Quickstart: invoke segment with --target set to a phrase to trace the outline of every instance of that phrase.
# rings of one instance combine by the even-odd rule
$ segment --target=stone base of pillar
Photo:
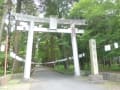
[[[103,76],[101,75],[89,75],[89,80],[94,83],[104,83]]]

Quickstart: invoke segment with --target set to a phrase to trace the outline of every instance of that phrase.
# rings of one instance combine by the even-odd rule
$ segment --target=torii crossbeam
[[[74,67],[75,76],[80,76],[80,69],[78,57],[78,53],[77,44],[76,36],[77,32],[79,35],[79,33],[83,34],[84,32],[84,30],[79,30],[75,28],[75,25],[86,25],[85,20],[78,20],[64,19],[48,18],[41,18],[33,16],[20,14],[12,14],[14,15],[16,20],[22,22],[20,21],[30,22],[29,26],[30,27],[26,28],[23,26],[17,26],[17,30],[29,31],[28,32],[27,48],[26,53],[25,63],[24,72],[24,79],[30,79],[31,63],[32,53],[33,39],[34,31],[43,32],[59,33],[66,33],[71,34],[72,49],[73,51]],[[35,26],[34,23],[37,23],[35,22],[40,23],[46,23],[50,24],[50,28],[40,28]],[[66,24],[71,26],[70,28],[66,29],[57,29],[57,24],[61,24],[65,25]]]

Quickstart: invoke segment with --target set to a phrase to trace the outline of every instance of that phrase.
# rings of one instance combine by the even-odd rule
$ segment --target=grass
[[[108,81],[110,82],[106,82],[104,85],[106,88],[106,90],[120,90],[120,82],[112,82]]]
[[[111,70],[114,71],[119,71],[120,73],[120,65],[112,65]]]
[[[68,66],[70,67],[67,69],[64,68],[64,65],[60,64],[58,66],[57,64],[54,68],[55,71],[65,74],[74,74],[74,66],[72,64]],[[120,73],[120,65],[112,64],[111,67],[107,66],[104,67],[104,69],[102,65],[99,65],[99,68],[101,72],[111,72]],[[83,74],[86,73],[85,75],[88,75],[91,70],[89,67],[89,70],[87,64],[86,67],[83,71],[82,69],[83,73]]]
[[[31,83],[27,82],[26,83],[22,82],[22,80],[23,79],[19,78],[19,75],[21,76],[21,73],[20,75],[19,73],[17,77],[18,78],[13,79],[15,78],[11,78],[11,75],[9,75],[7,76],[8,80],[6,85],[0,86],[0,90],[30,90]],[[13,76],[16,76],[17,74],[15,75]]]
[[[68,69],[66,69],[65,70],[64,65],[56,65],[54,69],[55,71],[65,74],[74,74],[74,69],[73,65],[69,65]]]
[[[10,85],[0,87],[0,90],[30,90],[31,84],[29,83],[23,83],[19,84],[11,84],[13,85],[9,84]]]
[[[104,71],[102,72],[106,71],[111,72],[120,72],[120,65],[113,64],[109,67],[110,66],[104,66],[103,68],[103,65],[99,65],[100,71]]]

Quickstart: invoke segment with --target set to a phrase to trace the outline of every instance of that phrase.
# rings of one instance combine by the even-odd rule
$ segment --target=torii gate
[[[78,33],[82,33],[80,34],[84,33],[84,30],[79,30],[75,28],[75,25],[85,25],[85,20],[77,20],[65,19],[49,18],[41,18],[29,15],[17,14],[16,13],[12,15],[15,16],[15,20],[24,22],[28,22],[30,23],[29,25],[29,29],[25,31],[28,31],[27,49],[26,50],[25,67],[24,65],[24,79],[30,79],[31,63],[32,53],[33,39],[34,31],[44,32],[59,33],[66,33],[71,34],[72,49],[73,51],[74,67],[74,72],[75,76],[80,76],[80,69],[78,57],[78,52],[77,45],[76,34]],[[42,23],[50,23],[50,28],[41,28],[35,27],[34,23],[37,23],[35,22]],[[68,29],[57,29],[57,24],[61,24],[65,25],[66,24],[72,26]],[[20,28],[18,25],[17,29],[18,27],[18,30],[25,30],[25,28]]]

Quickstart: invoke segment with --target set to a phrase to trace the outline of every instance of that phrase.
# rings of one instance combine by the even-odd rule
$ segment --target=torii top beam
[[[42,18],[34,16],[21,14],[17,13],[11,14],[16,17],[14,18],[19,21],[25,21],[29,22],[30,21],[42,23],[49,23],[50,22],[50,18]],[[80,20],[64,19],[57,19],[57,23],[60,24],[67,24],[71,25],[69,24],[80,25],[86,25],[86,21],[84,19]]]
[[[44,32],[58,33],[68,33],[69,34],[73,32],[69,29],[71,28],[67,29],[62,29],[50,30],[47,28],[45,28],[33,27],[33,31]],[[28,31],[30,30],[26,28],[21,26],[17,26],[17,30],[24,31]],[[79,29],[75,29],[75,33],[83,34],[84,32],[84,30],[83,29],[77,30]]]

